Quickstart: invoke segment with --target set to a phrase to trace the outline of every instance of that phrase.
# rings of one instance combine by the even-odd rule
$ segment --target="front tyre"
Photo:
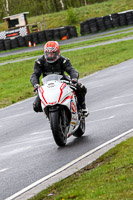
[[[67,134],[65,130],[66,130],[63,124],[64,124],[62,115],[61,114],[61,110],[57,110],[57,111],[50,112],[49,115],[50,123],[54,139],[57,145],[61,147],[64,146],[65,146],[65,145],[67,141]]]
[[[73,136],[77,137],[81,137],[85,132],[85,118],[81,120],[80,123],[79,127],[78,128],[75,132],[74,134],[73,132]]]

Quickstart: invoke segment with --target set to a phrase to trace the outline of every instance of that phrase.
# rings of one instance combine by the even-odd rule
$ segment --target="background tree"
[[[87,5],[88,4],[105,1],[108,1],[106,0],[22,0],[0,0],[0,21],[2,21],[3,17],[5,17],[9,15],[13,15],[19,13],[28,11],[29,12],[29,16],[35,16],[48,13],[57,12],[67,9],[72,7],[73,8]]]

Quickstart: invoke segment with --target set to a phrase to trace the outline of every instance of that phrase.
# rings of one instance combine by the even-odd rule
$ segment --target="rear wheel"
[[[49,115],[50,123],[53,135],[55,141],[58,146],[65,146],[65,145],[67,141],[67,137],[66,126],[65,128],[63,118],[62,114],[62,111],[60,110],[56,110],[58,111],[50,112]]]
[[[85,118],[81,120],[80,123],[79,127],[78,128],[73,135],[73,136],[77,137],[81,137],[85,132]]]

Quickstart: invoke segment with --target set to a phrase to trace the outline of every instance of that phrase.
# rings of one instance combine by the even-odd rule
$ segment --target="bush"
[[[72,7],[69,7],[67,10],[67,22],[69,25],[76,24],[78,22],[78,18],[75,11]]]

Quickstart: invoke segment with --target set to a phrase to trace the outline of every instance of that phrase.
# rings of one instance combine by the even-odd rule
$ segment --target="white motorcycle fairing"
[[[38,92],[39,96],[41,100],[41,104],[43,112],[46,114],[50,121],[50,123],[53,123],[52,127],[53,126],[54,126],[53,129],[57,129],[56,125],[54,125],[54,123],[62,123],[62,130],[64,127],[64,131],[66,135],[66,137],[68,137],[73,134],[74,134],[77,129],[78,129],[81,122],[78,111],[77,104],[77,98],[75,94],[75,93],[71,87],[69,82],[67,81],[61,80],[62,76],[60,75],[54,74],[46,76],[42,79],[43,85],[39,87]],[[60,112],[55,118],[59,118],[60,113],[62,116],[61,118],[69,118],[62,120],[65,122],[59,122],[55,120],[57,119],[50,118],[50,115],[55,115],[55,112]],[[56,122],[51,122],[51,120],[53,120]],[[57,145],[62,146],[64,145],[57,144]],[[65,112],[65,114],[63,114],[61,113]],[[54,130],[51,131],[54,132]],[[65,111],[60,111],[63,110]]]

